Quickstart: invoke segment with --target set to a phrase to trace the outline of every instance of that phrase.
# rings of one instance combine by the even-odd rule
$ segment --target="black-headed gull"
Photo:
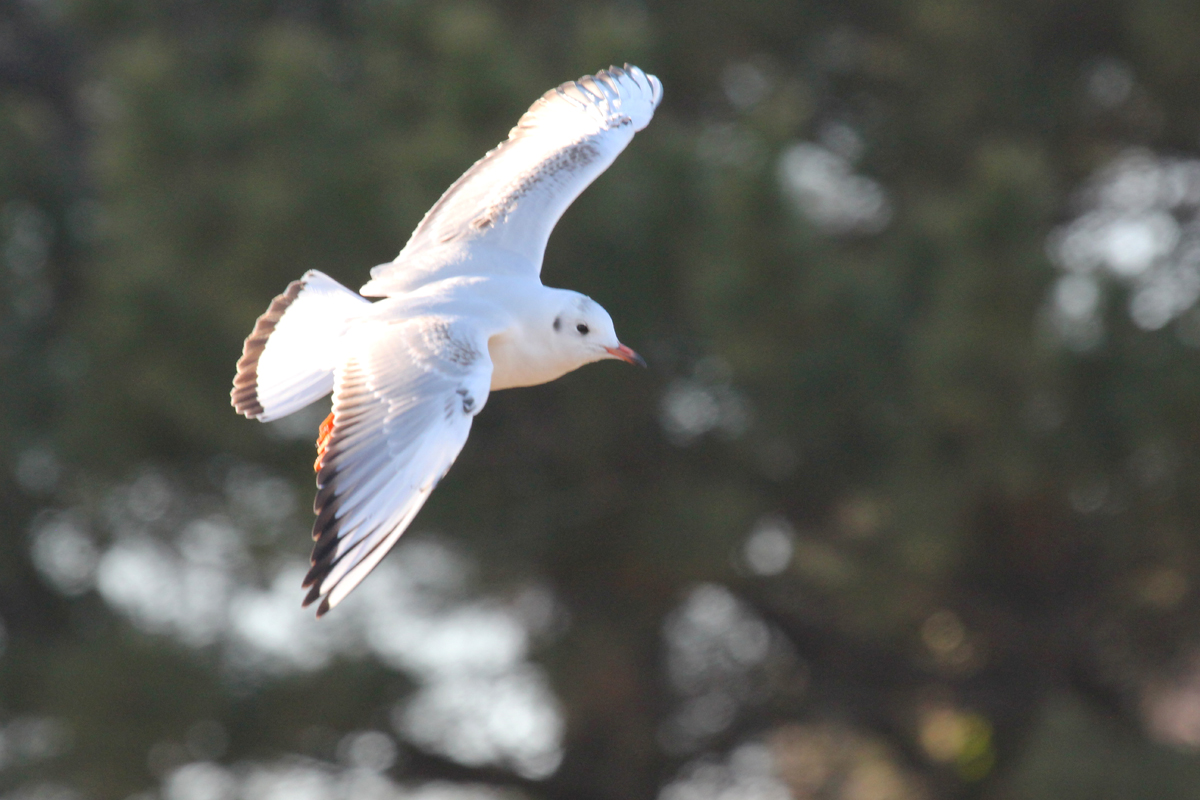
[[[591,362],[612,358],[643,365],[642,358],[618,340],[609,313],[581,293],[542,286],[540,272],[548,236],[567,206],[608,167],[651,118],[663,95],[660,80],[628,64],[561,85],[533,103],[504,142],[473,165],[430,209],[394,262],[375,267],[358,295],[318,271],[310,271],[271,302],[245,343],[231,395],[234,408],[244,416],[266,422],[288,415],[332,392],[332,412],[319,429],[312,566],[305,579],[305,606],[319,599],[318,617],[336,605],[373,569],[397,541],[464,446],[474,416],[482,410],[491,391],[546,383]],[[372,304],[365,297],[386,297]]]

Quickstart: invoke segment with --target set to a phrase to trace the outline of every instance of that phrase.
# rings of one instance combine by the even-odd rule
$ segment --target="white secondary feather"
[[[359,290],[365,296],[382,296],[410,290],[427,282],[458,274],[470,274],[480,259],[479,250],[488,251],[494,272],[539,274],[549,234],[564,211],[591,182],[608,168],[638,132],[648,124],[663,95],[659,80],[628,64],[557,87],[535,102],[511,131],[507,140],[482,158],[445,192],[422,220],[395,261],[373,268],[370,281]]]
[[[589,297],[541,285],[540,269],[548,235],[567,206],[604,170],[649,121],[663,94],[658,79],[626,64],[558,87],[537,100],[502,144],[469,169],[432,208],[395,261],[375,268],[361,294],[389,298],[373,305],[318,272],[310,272],[274,300],[247,340],[231,397],[237,411],[263,421],[290,413],[333,390],[332,426],[323,426],[318,446],[315,542],[305,604],[320,600],[318,616],[337,604],[373,569],[403,533],[463,447],[473,419],[486,403],[490,390],[550,381],[584,364],[609,357],[642,364],[640,357],[618,341],[609,315]]]

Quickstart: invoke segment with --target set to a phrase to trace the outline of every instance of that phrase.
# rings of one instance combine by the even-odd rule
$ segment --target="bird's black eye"
[[[579,323],[576,327],[577,331],[581,334],[586,335],[589,331],[589,327],[583,323]]]

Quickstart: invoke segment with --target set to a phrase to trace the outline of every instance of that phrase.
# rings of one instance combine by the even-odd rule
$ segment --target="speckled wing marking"
[[[649,123],[662,97],[662,86],[656,77],[628,64],[558,86],[536,101],[513,128],[507,140],[484,156],[453,184],[429,211],[395,261],[372,269],[372,279],[360,291],[367,296],[380,296],[407,290],[439,278],[439,272],[448,266],[429,252],[455,245],[500,249],[522,258],[534,275],[539,274],[546,242],[555,224],[574,199],[615,160],[635,135]]]
[[[311,566],[303,585],[310,590],[303,604],[319,600],[318,617],[337,604],[377,565],[406,529],[465,444],[474,415],[482,409],[488,397],[492,368],[485,337],[464,320],[426,315],[398,322],[365,324],[355,335],[363,338],[349,351],[354,354],[336,370],[332,424],[319,465]]]
[[[537,187],[553,181],[569,182],[572,176],[603,156],[600,148],[592,141],[586,140],[561,149],[526,173],[518,176],[493,204],[480,212],[469,224],[470,229],[483,230],[505,221],[509,213],[515,209],[518,203]],[[467,236],[470,232],[462,227],[444,230],[439,241],[445,243]]]

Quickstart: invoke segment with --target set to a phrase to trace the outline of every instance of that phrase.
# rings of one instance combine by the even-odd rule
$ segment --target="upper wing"
[[[464,446],[474,417],[487,401],[492,369],[485,336],[465,320],[431,314],[395,322],[364,325],[346,361],[336,370],[331,431],[322,446],[318,467],[312,564],[303,586],[311,588],[304,605],[321,598],[318,617],[341,601],[378,563],[396,542]]]
[[[663,95],[659,79],[627,64],[624,69],[615,67],[559,86],[536,101],[513,128],[508,139],[483,157],[455,182],[429,211],[395,261],[372,269],[372,279],[360,291],[365,296],[380,296],[411,289],[472,258],[463,252],[464,243],[504,252],[489,260],[495,269],[540,271],[543,254],[551,230],[570,203],[615,160],[636,133],[648,124]]]

